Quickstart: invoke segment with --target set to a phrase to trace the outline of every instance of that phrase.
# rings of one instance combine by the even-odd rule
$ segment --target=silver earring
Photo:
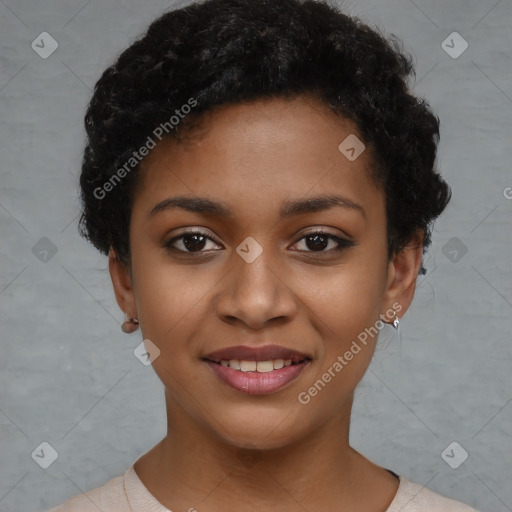
[[[394,313],[395,317],[393,321],[393,327],[397,330],[399,326],[400,320],[395,311]]]

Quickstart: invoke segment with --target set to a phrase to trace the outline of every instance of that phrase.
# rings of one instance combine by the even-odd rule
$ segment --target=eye
[[[204,252],[210,252],[216,249],[207,247],[209,241],[215,245],[219,245],[212,238],[203,232],[199,231],[186,231],[164,243],[164,247],[175,252],[194,254],[199,255]],[[295,244],[305,241],[304,242],[307,249],[298,249],[304,252],[327,253],[338,252],[355,245],[355,242],[321,231],[305,234]],[[335,244],[326,251],[330,244]]]
[[[311,252],[328,253],[341,251],[356,244],[352,241],[341,238],[331,234],[326,233],[322,231],[315,232],[309,233],[299,239],[296,243],[304,241],[306,247],[311,250],[307,250],[304,252]],[[332,247],[328,250],[324,250],[329,246],[330,243],[334,243],[334,248]]]
[[[205,247],[209,241],[214,242],[212,238],[200,231],[186,231],[166,242],[165,241],[164,247],[177,252],[190,253],[194,254],[195,253],[199,254],[202,252],[208,252],[215,249]]]

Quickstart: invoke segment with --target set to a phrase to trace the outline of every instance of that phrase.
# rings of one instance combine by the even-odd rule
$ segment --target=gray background
[[[139,2],[129,0],[0,0],[2,67],[0,82],[1,120],[1,175],[0,216],[2,231],[0,299],[2,329],[0,422],[1,434],[0,510],[14,512],[45,509],[117,476],[166,434],[163,388],[152,369],[142,365],[132,352],[141,341],[140,333],[126,335],[119,330],[123,316],[115,303],[105,259],[77,235],[78,193],[77,183],[84,141],[83,114],[92,89],[104,68],[164,9],[175,4],[162,0]],[[453,189],[453,201],[437,223],[425,277],[420,278],[413,305],[404,318],[398,335],[386,329],[369,371],[357,391],[351,435],[353,445],[372,460],[433,489],[485,511],[512,511],[512,345],[510,341],[512,304],[511,249],[512,178],[510,163],[512,96],[511,36],[512,4],[511,0],[408,0],[376,1],[344,2],[346,11],[403,39],[406,49],[414,53],[417,69],[416,92],[427,97],[441,119],[440,170]],[[57,460],[45,470],[30,456],[44,440],[58,452]],[[58,49],[44,60],[30,46],[45,31],[58,41]],[[458,58],[451,57],[441,45],[454,30],[470,45]],[[460,463],[463,448],[470,456],[455,470],[440,455],[453,440],[460,444],[447,460]],[[461,41],[448,39],[453,52],[461,49]]]

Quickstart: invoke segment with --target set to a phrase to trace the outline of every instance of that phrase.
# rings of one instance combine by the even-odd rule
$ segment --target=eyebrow
[[[280,218],[285,218],[300,214],[309,213],[313,213],[330,209],[334,207],[341,207],[359,212],[366,220],[366,213],[363,207],[358,203],[338,195],[321,195],[301,200],[291,200],[283,202],[279,214]],[[225,203],[211,200],[205,197],[196,196],[198,197],[177,196],[177,197],[165,199],[154,206],[149,215],[150,218],[160,212],[169,210],[180,209],[200,214],[216,216],[223,218],[229,218],[234,216],[233,210]]]

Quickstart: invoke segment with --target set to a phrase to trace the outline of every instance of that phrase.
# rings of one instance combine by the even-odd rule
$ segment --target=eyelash
[[[312,237],[316,235],[321,235],[338,243],[338,247],[334,249],[318,251],[307,250],[297,252],[304,252],[322,255],[323,254],[331,254],[334,252],[340,252],[354,246],[355,242],[345,239],[344,239],[323,231],[314,231],[304,235],[296,241],[294,245],[299,242],[309,237]],[[213,251],[185,251],[171,246],[177,241],[188,236],[194,235],[198,235],[216,243],[216,241],[205,233],[198,231],[186,231],[164,243],[164,247],[170,251],[194,256],[195,257],[203,255]]]

